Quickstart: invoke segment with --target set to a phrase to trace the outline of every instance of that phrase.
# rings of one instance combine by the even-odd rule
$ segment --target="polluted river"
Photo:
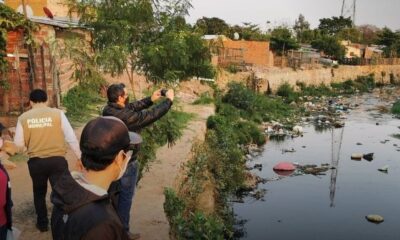
[[[255,156],[248,162],[248,166],[257,166],[250,171],[265,180],[239,201],[234,200],[233,207],[240,230],[237,238],[245,239],[400,239],[399,221],[400,211],[400,140],[393,135],[400,133],[400,120],[387,113],[381,113],[378,106],[385,106],[390,109],[390,104],[375,91],[359,96],[354,96],[348,99],[356,107],[345,113],[342,120],[345,124],[343,128],[325,127],[313,122],[302,124],[303,130],[302,136],[268,141],[260,155]],[[281,162],[289,162],[298,167],[294,172],[274,172],[273,167]],[[380,215],[383,221],[379,223],[368,221],[366,217],[371,214]],[[373,152],[373,157],[359,158],[351,159],[355,153],[365,154]]]

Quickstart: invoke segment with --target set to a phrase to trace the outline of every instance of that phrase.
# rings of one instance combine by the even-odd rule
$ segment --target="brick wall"
[[[224,48],[241,49],[243,50],[243,59],[245,63],[254,65],[259,66],[265,66],[263,67],[273,66],[273,60],[272,53],[269,47],[269,42],[251,41],[245,41],[243,40],[239,41],[235,41],[228,39],[223,42]]]
[[[55,52],[51,53],[52,46],[56,41],[63,42],[63,36],[56,36],[56,32],[55,28],[49,25],[40,24],[38,30],[34,34],[35,44],[33,49],[34,69],[35,78],[31,78],[27,47],[23,43],[23,33],[18,31],[8,33],[7,40],[7,53],[15,56],[7,58],[9,65],[9,71],[7,79],[11,86],[8,96],[4,91],[0,89],[0,106],[4,106],[8,101],[10,112],[20,112],[25,110],[28,105],[30,89],[30,79],[32,79],[33,88],[40,88],[46,90],[49,98],[49,102],[50,106],[57,106],[58,101],[57,97],[57,93],[61,94],[67,92],[75,83],[71,78],[73,71],[70,60],[62,57],[58,48],[54,50]],[[65,31],[61,29],[56,31]]]

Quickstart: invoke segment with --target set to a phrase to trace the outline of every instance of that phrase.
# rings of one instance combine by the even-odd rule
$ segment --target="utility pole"
[[[348,6],[349,4],[345,3],[347,2],[346,0],[342,0],[341,13],[341,15],[339,16],[346,17],[351,17],[353,25],[353,27],[355,26],[356,14],[356,0],[354,0],[352,1],[352,5]],[[347,0],[349,1],[351,0]]]

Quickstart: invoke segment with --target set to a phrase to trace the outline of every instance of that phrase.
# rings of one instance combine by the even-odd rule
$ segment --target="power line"
[[[356,0],[342,0],[341,12],[341,16],[347,18],[345,17],[350,17],[353,23],[353,25],[355,25],[356,15]],[[353,3],[350,3],[351,2]]]

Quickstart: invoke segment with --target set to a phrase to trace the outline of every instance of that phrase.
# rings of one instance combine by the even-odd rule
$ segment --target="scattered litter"
[[[364,159],[368,161],[372,161],[373,159],[374,153],[367,153],[369,154],[364,154],[363,156],[363,160]]]
[[[291,153],[296,152],[294,148],[290,148],[292,149],[282,149],[282,153]]]
[[[367,215],[366,218],[368,221],[379,224],[380,222],[381,224],[384,220],[384,218],[382,216],[374,214],[369,214],[371,215]]]
[[[308,165],[300,166],[298,167],[299,173],[316,175],[325,175],[325,172],[329,170],[330,169],[329,164],[324,164],[319,167],[316,165]]]
[[[273,167],[273,170],[280,171],[292,171],[296,169],[296,167],[293,163],[287,162],[283,162],[279,163]]]
[[[382,172],[386,172],[387,174],[389,167],[389,165],[386,165],[382,167],[378,169],[378,170]]]
[[[354,153],[351,155],[351,159],[354,160],[361,160],[363,158],[363,154],[361,153]]]
[[[254,169],[258,169],[256,170],[262,171],[262,164],[255,164],[253,168]]]

